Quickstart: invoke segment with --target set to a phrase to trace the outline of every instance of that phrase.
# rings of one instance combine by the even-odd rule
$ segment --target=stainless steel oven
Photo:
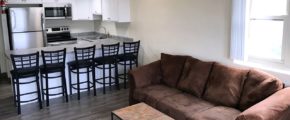
[[[72,9],[71,4],[60,4],[56,5],[45,5],[44,8],[45,19],[71,19],[72,17]]]
[[[62,27],[58,27],[46,28],[47,38],[47,46],[55,46],[71,44],[76,44],[77,42],[77,38],[72,37],[70,33],[70,30],[68,26],[60,26]]]

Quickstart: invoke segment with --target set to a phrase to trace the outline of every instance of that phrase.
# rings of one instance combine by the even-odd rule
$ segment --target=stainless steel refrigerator
[[[18,5],[16,6],[12,6],[8,8],[8,21],[9,26],[8,28],[9,32],[9,36],[10,42],[9,40],[11,50],[17,50],[33,48],[43,47],[45,43],[45,31],[43,13],[43,9],[42,5]]]

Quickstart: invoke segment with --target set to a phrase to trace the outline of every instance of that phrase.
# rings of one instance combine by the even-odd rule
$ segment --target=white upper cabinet
[[[129,22],[131,21],[130,8],[130,0],[103,0],[102,3],[102,10],[103,20],[106,21],[125,22]]]
[[[117,4],[117,0],[102,0],[102,17],[104,21],[117,21],[117,8],[116,10]]]
[[[118,21],[116,22],[130,22],[131,20],[131,13],[130,4],[130,0],[118,0],[118,8],[117,13],[118,11],[117,15],[118,13]]]
[[[16,4],[31,3],[57,3],[55,4],[60,3],[69,3],[73,0],[8,0],[7,2],[10,4]]]
[[[102,0],[72,0],[72,20],[93,20],[98,19],[98,17],[94,17],[94,15],[102,15]]]
[[[95,15],[101,15],[102,13],[102,0],[92,0],[92,5],[91,3],[92,7],[92,13]]]
[[[60,3],[71,3],[72,0],[42,0],[44,4],[45,3],[57,3],[55,4]]]
[[[75,20],[93,20],[93,16],[91,6],[92,0],[73,0],[72,3],[72,19]]]
[[[19,3],[23,4],[28,3],[42,3],[43,0],[8,0],[7,3],[10,4],[15,4]]]

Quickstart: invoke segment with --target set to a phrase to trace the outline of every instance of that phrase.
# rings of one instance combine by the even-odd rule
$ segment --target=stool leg
[[[79,78],[80,80],[79,76],[80,78],[79,73],[79,68],[77,68],[77,90],[78,100],[80,100],[80,81]]]
[[[115,81],[116,87],[119,91],[120,89],[119,83],[118,72],[118,64],[119,63],[115,62]]]
[[[69,70],[69,87],[70,95],[72,95],[72,84],[71,80],[72,80],[71,74],[71,70],[69,66],[68,70],[69,68],[68,72]]]
[[[15,80],[13,76],[12,77],[12,82],[13,92],[14,106],[16,107],[17,106],[16,103],[16,93],[15,84]]]
[[[18,114],[21,114],[21,107],[20,100],[21,102],[20,97],[20,89],[19,80],[20,79],[16,78],[16,82],[17,96],[17,102]]]
[[[103,70],[102,68],[103,72],[103,94],[106,94],[105,81],[105,64],[103,64]]]
[[[96,88],[95,75],[95,66],[92,66],[92,76],[93,82],[92,80],[93,84],[94,96],[96,96]]]
[[[62,90],[62,96],[65,97],[65,93],[64,80],[65,80],[63,76],[63,71],[60,72],[61,76],[61,80]]]
[[[40,82],[41,86],[40,84],[41,88],[41,97],[44,102],[44,93],[42,92],[44,92],[43,79],[43,73],[40,73]]]
[[[124,75],[123,73],[124,81],[124,89],[128,88],[127,87],[127,75],[126,77],[127,72],[126,67],[127,69],[127,61],[124,61]]]
[[[112,85],[111,80],[112,82],[111,78],[112,79],[111,73],[112,75],[111,71],[111,67],[112,67],[110,63],[109,66],[109,87],[111,91],[111,83]]]
[[[87,91],[89,96],[90,92],[90,77],[89,74],[90,76],[89,71],[89,66],[87,69]]]
[[[45,76],[46,90],[46,106],[49,106],[49,92],[48,79],[48,74],[46,72]]]
[[[135,63],[136,61],[136,67],[138,67],[139,66],[138,59],[137,57]]]
[[[66,102],[68,102],[68,98],[67,87],[65,74],[65,70],[63,70],[61,74],[62,74],[62,79],[63,87],[63,91],[65,95]]]
[[[38,73],[36,77],[37,90],[38,98],[39,108],[42,109],[42,104],[41,95],[39,82],[39,78]]]

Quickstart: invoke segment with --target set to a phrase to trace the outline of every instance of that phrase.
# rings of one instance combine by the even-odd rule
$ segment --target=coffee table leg
[[[113,112],[111,112],[111,120],[113,120]]]

